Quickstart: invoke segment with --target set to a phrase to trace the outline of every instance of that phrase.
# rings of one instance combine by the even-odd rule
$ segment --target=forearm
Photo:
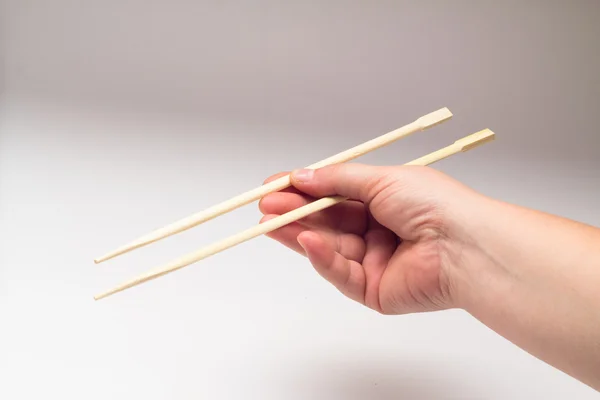
[[[461,227],[461,242],[455,254],[457,301],[462,307],[489,327],[532,354],[595,388],[600,390],[600,230],[558,217],[499,202],[485,199],[469,212],[471,218]]]

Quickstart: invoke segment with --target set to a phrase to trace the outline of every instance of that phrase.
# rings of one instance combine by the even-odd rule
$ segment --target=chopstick
[[[290,186],[290,176],[286,175],[266,184],[236,196],[228,200],[189,216],[149,233],[94,260],[97,264],[123,254],[184,231],[259,199],[270,193],[278,191]],[[316,163],[305,168],[314,169],[333,164],[347,162],[412,134],[435,126],[449,119],[453,116],[449,109],[445,107],[421,117],[409,124]]]
[[[95,295],[95,301],[175,271],[256,237],[268,233],[316,212],[340,203],[348,199],[340,196],[322,198],[299,208],[238,233],[174,260],[163,266],[148,272],[103,293]],[[485,129],[456,141],[451,145],[412,161],[404,165],[418,165],[425,166],[436,162],[458,153],[466,151],[495,139],[495,133],[488,129]]]

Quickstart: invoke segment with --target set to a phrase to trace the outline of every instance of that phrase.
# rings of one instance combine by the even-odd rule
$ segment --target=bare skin
[[[356,164],[339,164],[314,171],[301,170],[292,172],[292,188],[265,196],[259,203],[264,221],[292,210],[323,196],[342,195],[352,199],[272,232],[268,236],[308,258],[317,272],[347,297],[383,314],[389,315],[462,308],[501,335],[535,356],[600,391],[600,229],[573,221],[488,198],[434,169],[414,166],[379,167]],[[272,180],[287,173],[283,172],[268,179]]]

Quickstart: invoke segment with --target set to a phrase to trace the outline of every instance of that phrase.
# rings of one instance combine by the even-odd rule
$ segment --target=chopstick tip
[[[94,295],[94,300],[97,301],[109,296],[110,294],[111,296],[112,292],[105,292],[100,294]]]
[[[95,264],[99,264],[110,259],[116,257],[117,255],[121,255],[117,252],[112,252],[99,257],[98,257],[93,260]]]

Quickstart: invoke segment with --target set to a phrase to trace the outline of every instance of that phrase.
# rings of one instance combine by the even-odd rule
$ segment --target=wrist
[[[448,218],[443,246],[443,264],[449,282],[451,302],[455,308],[460,308],[472,314],[477,314],[479,309],[489,302],[496,292],[501,293],[503,287],[510,283],[511,274],[503,264],[503,260],[498,257],[494,247],[502,237],[502,227],[510,217],[510,211],[508,205],[479,194],[473,194],[461,198],[461,203],[454,206]]]

